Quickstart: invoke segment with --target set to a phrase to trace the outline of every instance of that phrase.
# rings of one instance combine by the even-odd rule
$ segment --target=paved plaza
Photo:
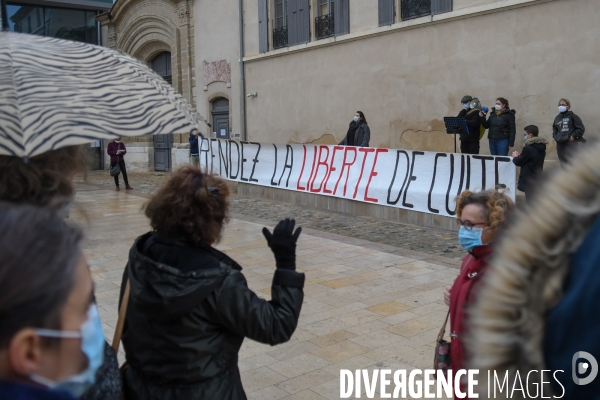
[[[250,399],[339,399],[341,369],[423,369],[432,367],[435,339],[448,310],[442,300],[443,287],[453,282],[458,272],[457,261],[436,256],[308,228],[304,229],[298,244],[298,270],[306,274],[305,298],[297,330],[288,343],[273,347],[246,339],[242,347],[239,364],[244,387]],[[139,192],[118,192],[93,184],[78,183],[76,202],[70,218],[83,224],[87,235],[85,249],[96,285],[96,294],[107,339],[111,340],[117,320],[117,304],[123,269],[127,261],[129,249],[135,238],[149,230],[148,222],[140,209],[149,196]],[[231,220],[225,229],[222,242],[216,246],[241,264],[250,288],[260,296],[269,299],[272,276],[275,268],[274,258],[261,233],[262,226],[274,227],[275,222],[237,213],[234,207]],[[118,358],[125,359],[121,351]]]

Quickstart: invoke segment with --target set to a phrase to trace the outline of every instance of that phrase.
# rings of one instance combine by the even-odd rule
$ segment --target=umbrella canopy
[[[185,133],[200,132],[208,123],[168,83],[139,61],[112,49],[71,41],[11,32],[0,32],[0,154],[23,157],[31,157],[57,148],[86,143],[94,140],[158,134]]]

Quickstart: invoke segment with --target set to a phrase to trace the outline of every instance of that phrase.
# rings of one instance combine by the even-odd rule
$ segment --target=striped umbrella
[[[200,132],[208,123],[164,80],[140,62],[120,52],[107,48],[71,41],[5,31],[0,33],[0,155],[31,157],[57,148],[86,143],[96,140],[145,135]]]

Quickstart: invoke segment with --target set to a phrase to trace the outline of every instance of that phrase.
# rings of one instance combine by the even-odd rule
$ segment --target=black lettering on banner
[[[211,163],[210,173],[214,173],[214,159],[216,156],[214,153],[213,143],[216,141],[218,141],[218,139],[215,139],[211,138],[210,150],[211,152]]]
[[[389,205],[396,205],[400,199],[403,190],[408,178],[409,169],[410,165],[410,161],[409,156],[407,152],[403,150],[397,150],[397,156],[393,176],[388,190],[387,203]],[[406,172],[404,180],[401,188],[396,199],[394,201],[390,200],[392,188],[395,181],[399,162],[399,157],[402,152],[406,157]]]
[[[438,153],[435,155],[434,162],[434,168],[432,181],[430,189],[428,196],[428,208],[430,212],[435,213],[439,213],[439,209],[434,209],[431,205],[431,200],[432,192],[434,187],[437,170],[437,162],[439,157],[447,157],[447,153]]]
[[[456,206],[453,212],[450,208],[449,210],[450,192],[454,175],[454,154],[450,154],[450,178],[448,187],[446,195],[446,200],[445,205],[447,213],[452,216],[456,214]],[[459,185],[456,196],[458,196],[462,191],[463,184],[464,178],[465,162],[464,155],[461,155],[461,169],[460,176]]]
[[[281,181],[285,173],[286,169],[289,169],[288,178],[287,176],[286,184],[286,188],[288,187],[289,183],[289,181],[293,167],[293,149],[291,145],[286,145],[286,158],[284,163],[284,167],[280,178],[278,182],[278,186],[282,185],[281,184]],[[290,161],[289,165],[288,163],[288,158]]]
[[[246,142],[240,142],[241,148],[241,160],[240,164],[241,166],[241,170],[240,179],[245,182],[248,182],[248,179],[244,178],[244,164],[247,160],[248,159],[244,158],[244,143],[249,144]]]
[[[488,160],[494,160],[494,156],[473,156],[474,159],[478,159],[481,160],[482,164],[482,185],[481,190],[485,190],[486,188],[486,168],[485,161]]]
[[[205,172],[208,168],[208,160],[210,144],[210,140],[207,138],[202,137],[200,146],[199,151],[200,155],[199,156],[199,160],[203,159],[202,158],[202,153],[205,153],[205,164],[204,162]],[[206,142],[206,150],[203,150],[205,142]]]
[[[252,171],[250,176],[249,178],[249,182],[258,182],[258,180],[257,179],[253,179],[253,176],[255,172],[255,169],[256,165],[259,161],[258,157],[261,149],[261,144],[259,143],[253,142],[249,142],[249,144],[253,144],[258,146],[258,150],[257,151],[254,159],[252,159],[253,163]]]
[[[469,190],[470,188],[471,162],[471,157],[467,155],[466,157],[467,159],[467,165],[466,163],[467,170],[466,183],[465,190]]]
[[[240,151],[238,143],[236,141],[230,140],[229,149],[229,157],[230,173],[229,178],[233,180],[237,179],[238,175],[240,171]],[[237,150],[237,168],[235,176],[233,174],[232,152],[232,151],[234,144]]]
[[[410,171],[410,176],[406,189],[404,193],[402,204],[404,207],[413,208],[414,208],[414,204],[406,203],[406,198],[410,184],[412,181],[416,181],[417,177],[413,175],[414,169],[415,159],[417,155],[423,155],[426,153],[417,151],[413,151],[412,154],[412,161]]]
[[[274,182],[275,175],[277,170],[277,156],[278,150],[276,145],[274,143],[273,145],[275,149],[275,158],[273,175],[271,180],[271,184],[272,186],[276,186],[278,185],[277,182]]]
[[[495,160],[495,185],[496,187],[500,184],[499,179],[499,163],[502,162],[511,162],[511,159],[507,157],[496,157]]]
[[[222,170],[222,166],[224,163],[225,174],[226,178],[229,174],[229,168],[227,154],[229,143],[228,141],[218,140],[219,165],[219,175],[223,177]],[[224,143],[225,145],[225,153],[223,153],[222,148],[222,144]]]

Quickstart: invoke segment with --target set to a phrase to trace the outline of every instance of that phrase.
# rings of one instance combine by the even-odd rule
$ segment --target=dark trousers
[[[129,186],[126,169],[125,165],[124,160],[118,161],[118,162],[120,168],[120,172],[123,174],[123,179],[125,183],[125,185]],[[114,176],[115,185],[119,187],[119,178],[118,180],[119,175],[115,175],[117,176]],[[111,160],[111,168],[115,166],[117,162],[112,162]]]
[[[574,154],[580,146],[579,142],[575,141],[571,142],[567,141],[562,143],[557,143],[557,153],[560,163],[562,167],[566,167]]]
[[[480,146],[479,141],[461,141],[460,147],[461,153],[466,154],[479,154]]]

